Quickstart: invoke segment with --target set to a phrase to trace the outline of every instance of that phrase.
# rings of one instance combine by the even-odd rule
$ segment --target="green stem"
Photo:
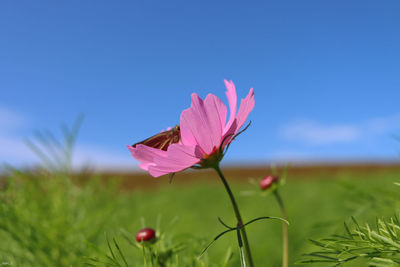
[[[282,263],[282,267],[288,267],[288,256],[289,252],[288,247],[288,227],[287,223],[284,222],[282,223],[283,227],[283,248]],[[283,219],[287,220],[287,217],[285,207],[282,199],[279,193],[278,194],[278,190],[276,190],[275,189],[274,194],[279,205],[281,210],[282,216]]]
[[[238,206],[231,190],[225,178],[220,169],[219,164],[214,167],[221,179],[222,183],[223,183],[231,201],[237,221],[237,226],[239,226],[243,225],[243,223]],[[253,267],[254,266],[252,258],[249,244],[247,236],[245,229],[243,226],[240,230],[243,240],[246,256],[246,257],[248,261],[249,267]]]

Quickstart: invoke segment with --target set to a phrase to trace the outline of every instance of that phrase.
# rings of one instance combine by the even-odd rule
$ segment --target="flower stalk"
[[[237,223],[238,227],[243,225],[243,221],[236,201],[228,183],[219,167],[219,163],[212,167],[215,169],[219,176],[228,194],[233,207],[234,212],[237,220]],[[240,233],[242,237],[244,246],[244,248],[249,267],[253,267],[254,266],[252,258],[249,244],[247,236],[245,229],[245,227],[241,227],[240,229]],[[241,236],[238,236],[239,240],[239,247],[241,244],[240,239],[239,237]],[[240,250],[244,249],[240,246]]]
[[[288,267],[288,256],[289,252],[288,247],[288,224],[284,222],[282,223],[283,237],[283,246],[282,263],[282,267]],[[287,221],[287,219],[286,210],[282,199],[277,189],[273,191],[273,193],[279,205],[283,219]]]

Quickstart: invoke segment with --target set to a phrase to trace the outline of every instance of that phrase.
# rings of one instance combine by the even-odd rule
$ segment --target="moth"
[[[132,147],[136,147],[136,145],[141,144],[158,149],[162,150],[167,151],[169,145],[180,142],[181,140],[180,127],[181,126],[177,125],[176,126],[169,130],[159,133],[140,142],[133,144]]]

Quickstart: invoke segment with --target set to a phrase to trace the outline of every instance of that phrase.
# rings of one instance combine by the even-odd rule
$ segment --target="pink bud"
[[[271,187],[272,184],[277,182],[279,177],[274,175],[267,175],[261,180],[259,184],[261,189],[264,190],[265,190]]]
[[[155,231],[151,228],[144,228],[140,230],[139,230],[136,235],[136,241],[139,242],[146,241],[144,242],[153,241],[155,240]]]

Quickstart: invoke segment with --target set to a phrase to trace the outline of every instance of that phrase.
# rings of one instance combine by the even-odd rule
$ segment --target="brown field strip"
[[[334,179],[344,174],[355,178],[372,177],[375,175],[381,175],[387,173],[398,173],[400,178],[400,163],[361,163],[359,164],[330,164],[308,165],[296,165],[288,167],[288,179]],[[169,184],[169,177],[165,176],[157,178],[153,178],[148,173],[141,171],[136,172],[107,172],[97,173],[104,179],[113,179],[118,176],[121,179],[122,187],[127,190],[134,189],[150,188],[167,185]],[[243,166],[239,167],[225,166],[223,171],[228,180],[246,182],[251,178],[260,179],[264,176],[272,173],[271,167],[257,166]],[[181,185],[185,185],[197,182],[203,182],[220,183],[217,174],[212,170],[189,170],[176,174],[173,179],[173,184]],[[278,167],[278,173],[282,173],[285,167]]]

